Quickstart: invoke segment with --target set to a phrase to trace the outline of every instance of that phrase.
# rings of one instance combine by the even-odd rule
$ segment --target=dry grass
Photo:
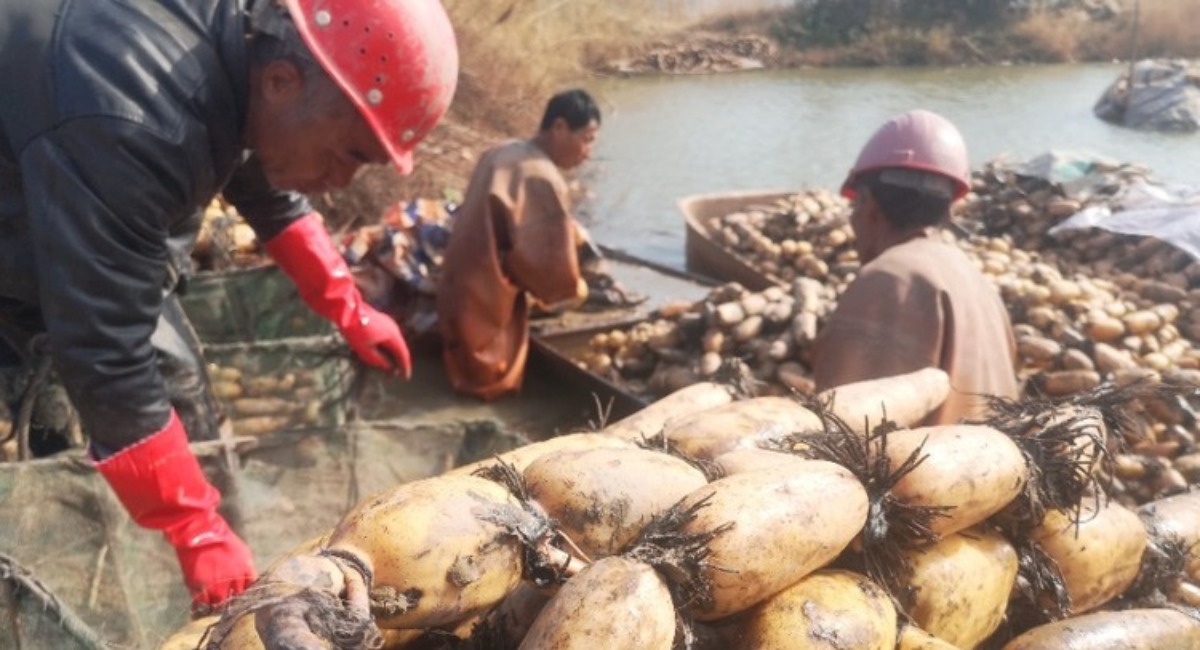
[[[1102,61],[1128,58],[1133,51],[1138,58],[1165,57],[1200,58],[1200,0],[1142,0],[1135,49],[1133,0],[1124,1],[1125,12],[1107,20],[1092,20],[1081,11],[1040,10],[1012,22],[967,20],[966,15],[925,22],[889,18],[883,15],[837,13],[824,15],[829,24],[811,25],[809,11],[799,5],[711,21],[714,27],[723,27],[731,31],[756,31],[772,35],[787,48],[783,59],[798,65],[942,65],[955,63]],[[848,5],[829,3],[835,9]]]
[[[460,49],[461,71],[459,90],[452,108],[454,117],[474,125],[524,134],[535,128],[547,98],[567,85],[583,85],[592,64],[624,54],[655,32],[663,30],[670,5],[646,0],[443,0],[455,26]]]
[[[1081,33],[1086,23],[1078,14],[1058,15],[1038,11],[1013,26],[1010,42],[1011,57],[1019,60],[1049,62],[1069,62],[1077,59],[1081,43]],[[1092,42],[1089,38],[1083,42]]]
[[[1142,2],[1138,43],[1138,56],[1143,57],[1171,57],[1200,58],[1200,0],[1155,0]]]
[[[1130,11],[1116,19],[1102,22],[1088,22],[1079,14],[1060,15],[1047,12],[1035,13],[1015,25],[1012,30],[1014,54],[1025,60],[1058,62],[1069,61],[1127,59],[1132,53],[1138,58],[1165,57],[1200,58],[1200,0],[1157,0],[1143,2],[1136,23],[1136,43],[1135,38],[1135,18],[1130,4]]]
[[[947,26],[935,26],[921,30],[910,28],[894,27],[874,29],[860,39],[850,50],[858,53],[849,55],[857,58],[855,64],[920,66],[925,65],[948,65],[962,62],[963,54],[954,30]]]

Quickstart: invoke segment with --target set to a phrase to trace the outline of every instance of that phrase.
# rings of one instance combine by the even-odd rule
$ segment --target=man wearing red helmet
[[[925,424],[945,424],[985,413],[984,395],[1016,398],[1018,389],[1015,373],[1015,342],[1009,317],[997,290],[962,251],[938,237],[934,229],[948,221],[951,204],[969,191],[969,165],[966,147],[958,130],[948,120],[930,111],[916,110],[894,117],[877,130],[861,152],[841,191],[854,204],[850,218],[862,271],[839,298],[837,308],[823,328],[814,350],[815,380],[819,391],[858,381],[906,373],[927,367],[937,367],[948,372],[953,390],[944,404],[927,418]]]
[[[362,361],[405,377],[410,373],[408,349],[396,323],[365,304],[319,217],[299,192],[318,192],[348,184],[362,164],[392,161],[403,173],[411,169],[413,148],[443,116],[455,89],[458,56],[449,20],[437,0],[131,0],[107,2],[69,0],[0,0],[0,195],[0,358],[28,357],[30,341],[43,341],[83,425],[93,462],[137,524],[160,531],[173,546],[196,605],[215,605],[245,588],[256,577],[250,551],[216,511],[221,496],[205,478],[187,442],[212,436],[215,424],[197,344],[173,295],[197,234],[201,211],[218,192],[236,206],[311,308],[333,322]]]

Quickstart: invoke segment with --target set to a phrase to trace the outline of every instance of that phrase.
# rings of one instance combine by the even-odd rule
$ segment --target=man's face
[[[564,119],[557,119],[552,128],[551,149],[551,157],[555,164],[562,169],[569,170],[579,166],[590,157],[594,143],[599,135],[600,125],[594,120],[584,127],[573,131]]]
[[[317,193],[346,186],[364,164],[388,162],[388,155],[365,120],[349,100],[334,87],[315,92],[306,83],[330,83],[323,81],[307,82],[294,66],[284,61],[277,61],[268,65],[262,75],[257,101],[252,101],[247,132],[248,146],[255,151],[272,187],[306,193]]]

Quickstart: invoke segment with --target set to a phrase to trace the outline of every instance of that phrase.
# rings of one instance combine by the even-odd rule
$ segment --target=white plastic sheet
[[[1162,131],[1194,132],[1200,129],[1200,69],[1200,65],[1184,60],[1151,60],[1138,61],[1132,68],[1132,83],[1129,73],[1124,74],[1108,88],[1093,108],[1094,113],[1102,119],[1130,128]]]
[[[1191,255],[1193,259],[1200,261],[1200,187],[1159,185],[1143,179],[1128,185],[1107,204],[1089,206],[1049,230],[1051,236],[1069,229],[1100,228],[1114,233],[1154,237],[1177,247]]]

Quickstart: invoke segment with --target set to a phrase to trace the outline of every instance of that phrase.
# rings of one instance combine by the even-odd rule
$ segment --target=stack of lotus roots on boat
[[[949,395],[949,378],[937,368],[861,382],[813,395],[754,395],[752,373],[733,360],[707,380],[679,389],[622,420],[526,445],[446,473],[398,485],[359,503],[332,528],[274,561],[254,585],[214,616],[195,621],[162,646],[217,649],[292,648],[696,649],[895,648],[1200,648],[1200,492],[1181,491],[1134,505],[1114,497],[1116,448],[1135,432],[1132,406],[1148,398],[1170,401],[1179,387],[1143,379],[1121,386],[1108,383],[1066,397],[993,401],[989,419],[927,428],[917,424]]]

